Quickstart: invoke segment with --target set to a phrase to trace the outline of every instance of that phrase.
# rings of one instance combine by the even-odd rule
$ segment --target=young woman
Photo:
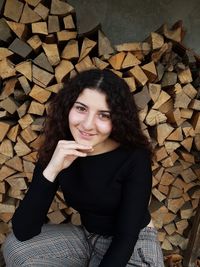
[[[13,216],[13,233],[9,235],[3,246],[3,251],[7,267],[21,266],[76,267],[88,266],[113,267],[136,266],[164,267],[160,245],[157,239],[157,232],[152,223],[148,209],[151,192],[152,181],[151,162],[151,146],[141,130],[137,109],[132,95],[127,84],[110,70],[99,70],[95,69],[82,72],[67,82],[64,88],[56,96],[51,103],[44,129],[45,140],[39,151],[39,158],[34,171],[32,182],[26,195]],[[58,225],[44,224],[47,213],[59,186],[62,190],[67,204],[80,212],[82,225],[76,227],[70,223]]]

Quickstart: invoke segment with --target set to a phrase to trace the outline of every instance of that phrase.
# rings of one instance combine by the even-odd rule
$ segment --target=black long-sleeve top
[[[48,211],[59,185],[61,187],[67,204],[80,212],[82,223],[89,232],[105,235],[113,235],[111,244],[103,258],[99,266],[102,267],[125,267],[133,252],[134,247],[138,237],[139,231],[147,225],[150,221],[150,215],[148,209],[148,203],[150,198],[152,182],[151,162],[149,153],[146,150],[137,148],[133,150],[126,149],[121,146],[114,150],[101,154],[76,159],[68,168],[61,171],[56,178],[55,182],[48,181],[43,175],[43,169],[38,161],[34,170],[33,179],[28,191],[14,214],[12,221],[14,234],[21,241],[27,240],[40,233]]]

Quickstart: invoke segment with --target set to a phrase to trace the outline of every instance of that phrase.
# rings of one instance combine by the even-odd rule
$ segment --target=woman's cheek
[[[112,130],[112,126],[111,122],[107,122],[99,121],[97,125],[98,129],[98,131],[102,133],[103,134],[110,134]]]

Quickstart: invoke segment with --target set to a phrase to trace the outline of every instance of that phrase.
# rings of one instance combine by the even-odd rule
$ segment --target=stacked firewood
[[[21,199],[22,200],[31,180],[36,160],[37,152],[43,137],[41,133],[47,110],[49,101],[62,87],[64,80],[83,70],[90,68],[110,69],[125,80],[129,85],[137,104],[140,113],[141,123],[144,132],[152,141],[155,151],[155,156],[152,164],[153,176],[152,201],[150,208],[155,225],[159,231],[159,237],[164,251],[179,253],[186,248],[188,240],[191,219],[194,215],[200,198],[200,167],[198,166],[200,145],[200,95],[199,84],[200,80],[198,56],[181,44],[185,33],[181,22],[176,23],[170,30],[166,24],[151,34],[145,41],[121,44],[113,47],[108,39],[100,29],[86,36],[77,36],[75,11],[68,3],[60,0],[45,1],[41,0],[6,0],[0,7],[1,14],[0,25],[0,79],[1,84],[0,101],[0,245],[11,228],[11,218]],[[47,216],[51,223],[61,223],[66,220],[70,220],[76,224],[80,224],[79,213],[65,204],[62,193],[58,191]]]

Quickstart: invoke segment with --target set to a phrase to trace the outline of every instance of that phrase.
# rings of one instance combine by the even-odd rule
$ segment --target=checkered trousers
[[[54,225],[44,225],[42,228],[42,232],[38,235],[29,240],[21,242],[16,239],[13,233],[9,235],[3,245],[3,252],[6,263],[6,267],[95,267],[99,266],[101,260],[108,248],[112,240],[111,236],[107,237],[100,235],[90,233],[82,226],[76,226],[69,223],[68,224]],[[160,245],[157,239],[157,229],[146,227],[140,231],[138,240],[135,246],[134,251],[126,267],[164,267],[162,251],[161,250]]]

